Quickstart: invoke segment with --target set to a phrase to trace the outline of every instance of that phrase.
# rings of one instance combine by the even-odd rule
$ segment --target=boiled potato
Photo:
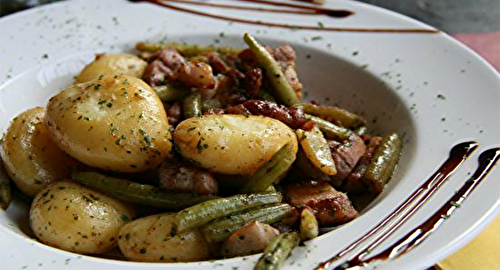
[[[166,113],[160,100],[151,87],[139,79],[124,75],[107,75],[87,83],[73,85],[50,99],[47,108],[45,120],[52,136],[61,148],[76,159],[92,167],[121,172],[137,172],[158,166],[171,150],[171,137]]]
[[[2,155],[7,172],[15,183],[23,193],[32,197],[49,183],[61,180],[68,178],[77,162],[62,151],[51,139],[48,131],[43,123],[44,115],[44,109],[40,107],[36,107],[28,110],[16,117],[11,123],[4,138],[4,142],[2,146]]]
[[[119,234],[118,241],[118,246],[127,259],[135,261],[147,261],[180,262],[205,260],[210,258],[209,247],[204,238],[203,234],[198,230],[193,230],[181,234],[177,234],[171,229],[175,218],[175,214],[169,213],[145,217],[138,219],[122,227]]]
[[[30,212],[30,225],[36,237],[42,242],[58,248],[83,254],[101,254],[108,251],[116,246],[118,234],[122,226],[132,219],[134,211],[124,203],[70,181],[60,181],[49,185],[37,194],[32,204]]]
[[[76,83],[81,83],[90,81],[96,79],[102,75],[111,75],[122,74],[140,78],[144,72],[144,71],[147,66],[147,62],[134,55],[130,54],[118,53],[120,54],[97,54],[94,61],[89,64],[81,71],[76,80]]]
[[[213,172],[225,174],[241,174],[248,175],[252,174],[271,158],[281,147],[290,142],[296,153],[298,143],[294,132],[287,126],[281,122],[271,118],[259,116],[227,115],[209,115],[201,117],[188,119],[180,123],[176,128],[174,135],[174,142],[182,155],[194,163]]]

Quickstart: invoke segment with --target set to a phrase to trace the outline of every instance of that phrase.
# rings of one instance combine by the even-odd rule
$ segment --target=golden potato
[[[90,82],[73,85],[50,99],[47,108],[45,120],[50,133],[61,148],[76,159],[90,166],[120,172],[137,172],[158,166],[171,150],[171,136],[167,116],[162,103],[151,87],[138,78],[122,75],[107,75]]]
[[[70,181],[60,181],[49,185],[35,196],[30,212],[30,225],[36,237],[42,242],[58,248],[83,254],[101,254],[108,251],[116,246],[118,234],[122,226],[132,219],[134,215],[134,210],[124,203]]]
[[[40,107],[36,107],[28,110],[16,117],[11,123],[4,138],[4,142],[2,146],[2,155],[7,172],[15,183],[23,193],[32,197],[49,183],[61,180],[68,178],[77,162],[62,151],[51,139],[48,131],[43,123],[44,115],[44,109]]]
[[[296,153],[298,143],[295,133],[287,126],[281,122],[271,118],[259,116],[227,115],[208,115],[197,118],[190,118],[180,123],[176,128],[174,135],[175,144],[183,156],[196,164],[213,172],[225,174],[243,174],[248,175],[252,174],[271,158],[285,144],[291,142]]]
[[[102,75],[114,75],[121,74],[141,78],[143,73],[147,66],[147,62],[134,55],[130,54],[118,53],[120,54],[97,54],[94,61],[87,65],[80,73],[76,79],[76,83],[81,83],[90,81],[96,79]]]
[[[194,230],[175,235],[172,231],[172,225],[174,220],[175,214],[168,213],[150,216],[138,219],[122,227],[118,237],[118,246],[127,259],[135,261],[180,262],[205,260],[210,258],[209,247],[204,238],[203,234],[198,230]]]

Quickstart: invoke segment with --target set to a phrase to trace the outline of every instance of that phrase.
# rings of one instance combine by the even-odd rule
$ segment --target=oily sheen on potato
[[[283,146],[288,143],[292,143],[294,151],[297,152],[297,139],[295,133],[287,126],[281,122],[271,118],[260,116],[226,115],[208,115],[200,117],[188,119],[180,123],[176,128],[174,135],[174,141],[181,154],[190,161],[213,172],[233,175],[238,174],[251,175],[270,159]]]
[[[80,73],[76,79],[76,83],[81,83],[90,81],[96,79],[102,75],[114,75],[121,74],[141,78],[144,71],[147,66],[147,62],[132,54],[118,53],[120,54],[97,54],[94,61],[87,65]]]
[[[210,258],[209,247],[204,238],[203,234],[197,229],[180,234],[176,234],[173,227],[173,223],[175,219],[175,212],[149,216],[135,220],[122,227],[118,237],[118,245],[121,251],[126,258],[133,261],[168,262],[180,262],[204,260]]]
[[[129,206],[115,199],[89,189],[71,181],[61,181],[50,184],[35,197],[30,210],[30,226],[36,237],[42,242],[58,248],[83,254],[102,254],[116,246],[118,234],[121,227],[133,218],[134,212]]]
[[[16,185],[25,194],[32,197],[49,183],[65,179],[69,177],[73,168],[78,163],[74,159],[65,154],[51,139],[48,131],[43,123],[44,115],[44,109],[40,107],[36,107],[28,110],[20,114],[12,121],[4,138],[4,142],[2,146],[2,156],[7,172]]]
[[[122,75],[105,75],[87,83],[73,85],[50,99],[46,111],[46,124],[55,142],[66,152],[78,160],[90,166],[112,171],[125,172],[136,172],[155,167],[169,154],[171,147],[169,126],[166,113],[160,100],[151,87],[138,78]]]

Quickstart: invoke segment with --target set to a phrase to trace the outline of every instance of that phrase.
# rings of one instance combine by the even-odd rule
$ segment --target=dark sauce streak
[[[257,20],[250,20],[232,17],[213,14],[191,9],[168,4],[160,0],[128,0],[132,2],[147,2],[178,11],[193,14],[210,18],[239,23],[272,27],[286,28],[300,30],[316,30],[320,31],[343,32],[375,33],[413,33],[432,34],[439,33],[439,30],[431,29],[396,29],[374,28],[351,28],[329,27],[310,26],[302,25],[288,24],[268,22]],[[333,12],[329,13],[326,11],[319,11],[327,13],[329,16],[333,16]]]
[[[463,202],[489,173],[500,158],[500,148],[494,148],[485,151],[478,157],[479,165],[472,177],[467,180],[457,193],[448,201],[434,214],[428,219],[388,248],[382,252],[366,260],[362,258],[364,256],[358,256],[351,260],[345,264],[335,269],[349,269],[355,266],[364,266],[377,260],[394,259],[408,252],[423,242],[428,236],[439,228],[445,221]]]
[[[325,15],[331,17],[338,18],[342,18],[347,17],[355,13],[351,11],[347,10],[341,10],[321,8],[316,8],[304,6],[300,6],[300,8],[297,8],[298,5],[292,5],[292,7],[298,9],[276,9],[255,7],[243,6],[227,4],[220,4],[204,2],[187,0],[161,0],[164,2],[169,2],[202,6],[207,6],[212,7],[232,9],[238,10],[255,11],[261,12],[280,13],[296,14],[305,15]],[[287,5],[278,5],[281,6],[289,6]]]
[[[315,269],[325,269],[331,264],[335,262],[357,247],[366,240],[376,234],[380,230],[399,216],[416,200],[418,200],[414,207],[403,217],[396,222],[394,227],[385,232],[375,240],[375,242],[359,253],[369,252],[388,237],[418,210],[438,189],[456,170],[470,155],[478,146],[478,143],[474,142],[464,142],[453,147],[448,158],[430,178],[425,182],[415,191],[387,217],[374,227],[335,256],[324,262],[318,265]]]
[[[262,4],[278,6],[295,8],[300,9],[309,10],[315,13],[340,18],[346,17],[354,14],[354,12],[347,10],[338,10],[334,9],[322,8],[311,6],[300,5],[296,4],[280,2],[276,2],[263,0],[241,0],[239,1],[249,2],[260,3]]]

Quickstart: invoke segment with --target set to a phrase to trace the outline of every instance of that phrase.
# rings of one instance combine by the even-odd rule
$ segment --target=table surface
[[[450,34],[477,52],[493,65],[500,72],[500,0],[372,0],[358,0],[360,1],[387,8],[424,22]],[[465,270],[472,269],[481,270],[500,269],[500,231],[500,217],[498,217],[485,231],[463,248],[434,267],[434,269],[451,270]],[[42,4],[60,0],[0,0],[0,17],[18,11]]]

